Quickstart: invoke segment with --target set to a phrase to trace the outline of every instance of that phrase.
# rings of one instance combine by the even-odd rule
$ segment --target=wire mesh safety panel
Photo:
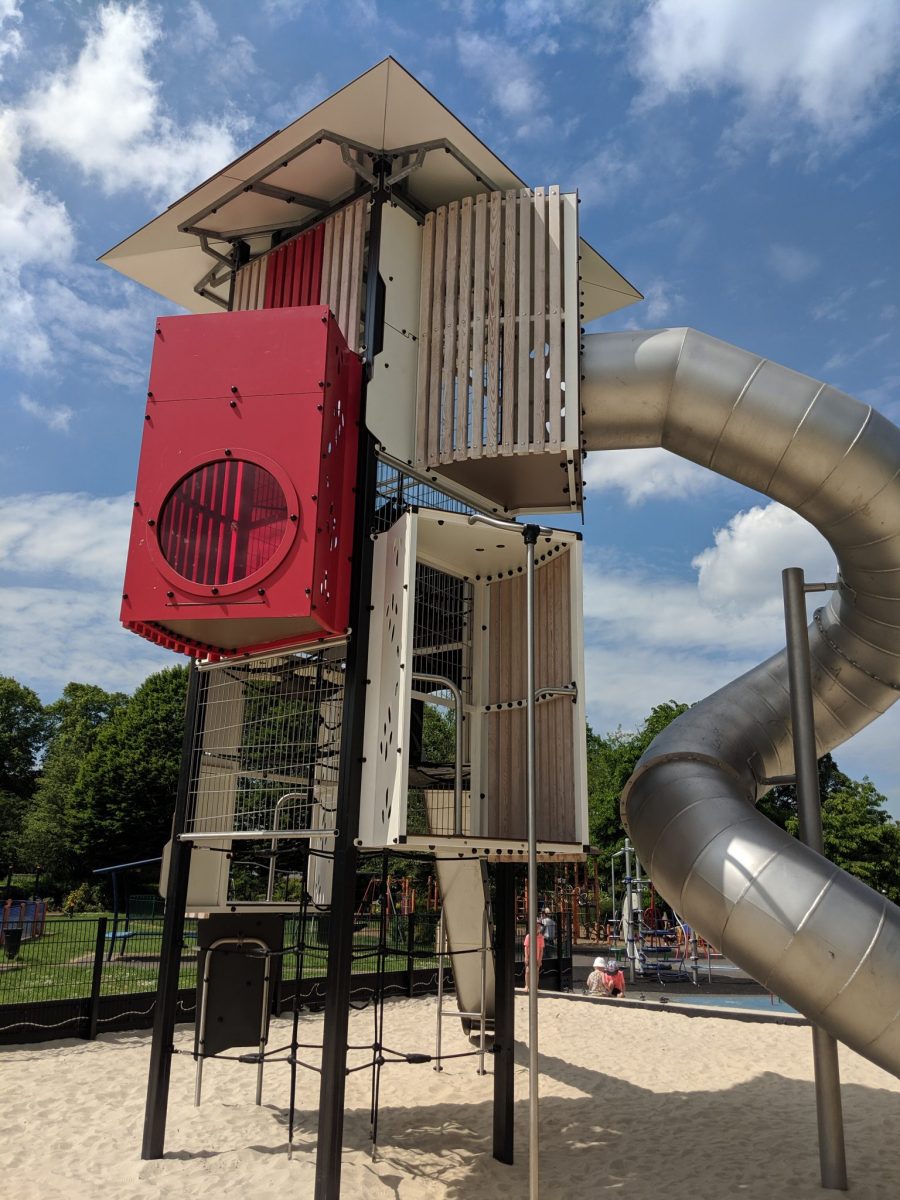
[[[267,834],[278,837],[334,827],[345,670],[345,647],[340,645],[218,663],[202,668],[204,677],[194,738],[194,760],[185,830],[186,836]]]
[[[410,762],[410,794],[408,808],[408,832],[442,836],[471,832],[469,797],[469,756],[465,706],[471,702],[473,586],[468,581],[421,562],[416,563],[413,648],[413,755]],[[462,763],[462,829],[456,830],[455,770],[457,749],[457,720],[463,720],[460,748]],[[461,700],[462,714],[456,711]]]

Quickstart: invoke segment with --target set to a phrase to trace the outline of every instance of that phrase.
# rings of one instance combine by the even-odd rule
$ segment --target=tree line
[[[58,700],[45,707],[34,691],[10,677],[0,676],[0,871],[40,869],[46,891],[59,895],[90,878],[96,868],[156,856],[168,838],[180,764],[188,668],[177,666],[152,674],[131,696],[89,684],[69,683]],[[826,857],[900,904],[900,824],[886,811],[886,799],[868,778],[857,782],[842,772],[830,754],[819,761]],[[587,729],[589,826],[592,845],[598,849],[600,871],[608,871],[609,858],[623,845],[624,835],[619,816],[619,797],[641,754],[660,731],[688,707],[671,700],[655,707],[637,731],[618,730],[602,736]],[[426,761],[450,761],[454,750],[453,719],[427,708],[422,747]],[[797,810],[793,787],[776,787],[760,800],[759,807],[773,822],[797,836]]]

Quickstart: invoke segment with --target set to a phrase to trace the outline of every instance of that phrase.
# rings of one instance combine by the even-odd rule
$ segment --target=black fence
[[[48,917],[42,935],[21,943],[13,958],[0,949],[0,1044],[32,1042],[64,1037],[94,1038],[99,1032],[146,1028],[152,1025],[162,937],[163,918],[153,916],[130,921],[127,930],[105,916]],[[354,937],[352,999],[356,1004],[370,1000],[381,980],[386,996],[411,996],[436,992],[438,981],[438,913],[368,914],[357,917]],[[304,1006],[314,1008],[324,1003],[330,914],[311,912],[306,918],[304,940],[298,945],[299,916],[286,915],[278,985],[272,1000],[275,1012],[290,1009],[296,996]],[[541,987],[572,990],[571,914],[552,914],[554,936],[546,939],[540,978]],[[190,1022],[195,1015],[198,971],[197,921],[187,920],[181,958],[177,1019]],[[517,971],[520,982],[524,971],[524,924],[517,930]],[[444,971],[444,988],[452,990],[452,972],[447,958]]]

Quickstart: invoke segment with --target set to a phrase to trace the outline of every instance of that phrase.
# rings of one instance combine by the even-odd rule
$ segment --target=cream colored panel
[[[413,514],[406,514],[376,540],[374,551],[372,597],[367,678],[368,678],[359,836],[363,846],[376,847],[393,845],[406,830],[406,811],[411,692],[416,521]]]
[[[367,389],[367,426],[387,452],[404,462],[412,461],[415,454],[415,409],[418,360],[419,300],[423,228],[399,207],[385,206],[382,215],[381,261],[380,271],[385,283],[385,323],[383,352],[375,358],[372,378]]]

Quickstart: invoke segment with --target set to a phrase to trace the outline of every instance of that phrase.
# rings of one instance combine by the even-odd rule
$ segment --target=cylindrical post
[[[98,918],[96,937],[91,990],[87,1040],[96,1040],[99,1015],[99,1006],[102,978],[103,960],[107,926],[107,919],[104,915]]]
[[[536,804],[536,764],[535,757],[536,735],[535,708],[535,548],[538,534],[538,526],[528,525],[522,530],[527,553],[526,596],[526,677],[527,769],[526,773],[529,905],[527,914],[529,938],[529,979],[528,1000],[529,1022],[529,1199],[536,1200],[539,1194],[539,1097],[537,905]]]
[[[408,997],[412,998],[414,994],[415,970],[415,915],[412,911],[407,913],[407,989]]]
[[[514,1157],[514,1034],[515,1016],[514,997],[516,912],[515,907],[515,863],[503,862],[496,865],[495,912],[495,1013],[493,1059],[494,1067],[493,1158],[510,1165]]]
[[[821,816],[807,621],[804,572],[799,568],[787,568],[782,572],[793,741],[800,840],[822,855],[824,849]],[[847,1190],[847,1179],[837,1043],[834,1038],[818,1027],[813,1027],[813,1048],[821,1181],[824,1188]]]
[[[437,933],[437,953],[438,963],[436,1033],[435,1062],[434,1070],[438,1072],[442,1070],[441,1061],[442,1018],[445,940],[444,912],[442,907],[439,917]]]
[[[625,926],[626,949],[629,971],[629,979],[631,983],[635,983],[635,953],[633,919],[633,888],[632,865],[632,848],[630,839],[626,837],[624,850],[625,858],[625,894],[623,904],[623,922]]]
[[[197,728],[201,699],[201,689],[205,689],[209,677],[192,665],[189,675],[180,773],[177,790],[166,894],[166,899],[151,1049],[141,1157],[145,1160],[163,1157],[177,999],[192,846],[179,837],[185,828],[188,800],[195,775],[202,741]]]

